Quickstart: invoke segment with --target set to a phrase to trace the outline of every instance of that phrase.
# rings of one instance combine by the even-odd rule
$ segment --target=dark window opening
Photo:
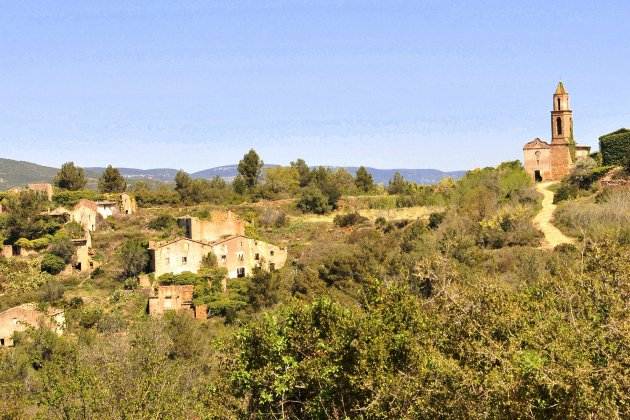
[[[557,109],[560,110],[561,108],[561,102],[560,98],[557,98]]]
[[[558,135],[562,135],[563,133],[562,120],[559,116],[556,120],[557,133]]]
[[[275,252],[276,251],[271,250],[270,253],[271,256],[274,256]]]
[[[535,174],[535,181],[538,182],[542,182],[543,180],[540,170],[536,170],[534,176]]]
[[[269,270],[271,271],[275,271],[275,265],[274,263],[270,263],[269,266]]]
[[[1,339],[0,340],[0,346],[4,346],[5,344],[5,339],[3,338]]]
[[[242,278],[245,277],[245,269],[244,267],[241,267],[237,268],[237,276],[238,278]]]
[[[185,264],[183,265],[187,264],[187,257],[182,257],[182,264]]]
[[[257,253],[255,255],[255,260],[259,260],[260,259],[260,255],[261,254]]]

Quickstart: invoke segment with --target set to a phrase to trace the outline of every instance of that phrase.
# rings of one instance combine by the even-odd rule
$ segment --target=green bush
[[[45,254],[42,259],[41,264],[41,271],[49,273],[53,275],[59,274],[62,270],[63,271],[66,265],[65,261],[57,255],[49,254]]]
[[[369,220],[366,217],[362,216],[359,213],[356,212],[343,215],[339,215],[335,216],[333,221],[336,226],[342,227],[346,227],[355,225],[363,223]]]
[[[75,253],[76,249],[71,240],[64,238],[60,238],[53,241],[48,248],[48,253],[56,256],[62,259],[66,265],[67,264],[70,263]]]
[[[602,155],[603,165],[623,165],[626,158],[630,156],[630,130],[624,128],[614,132],[604,135],[599,138],[600,144],[600,150]]]
[[[176,219],[170,215],[165,214],[157,216],[148,223],[148,227],[153,230],[164,230],[173,228],[177,223]]]
[[[325,214],[332,210],[332,207],[329,203],[328,197],[317,187],[308,187],[302,194],[296,206],[305,213]]]

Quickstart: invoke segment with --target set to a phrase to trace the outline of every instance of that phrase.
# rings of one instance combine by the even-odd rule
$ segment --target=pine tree
[[[76,191],[84,188],[87,183],[84,171],[82,168],[75,166],[73,162],[68,162],[63,164],[61,168],[54,179],[54,184],[60,188],[72,191]]]
[[[262,168],[264,163],[253,148],[249,152],[244,155],[243,159],[239,162],[238,167],[238,171],[240,175],[244,180],[248,188],[252,188],[257,185],[259,179],[261,175]]]
[[[100,177],[98,182],[98,186],[99,192],[104,193],[120,193],[125,191],[127,186],[125,179],[117,168],[113,168],[112,165],[108,165],[108,166]]]
[[[372,176],[363,165],[357,171],[355,181],[357,188],[364,192],[369,192],[374,186],[374,182]]]

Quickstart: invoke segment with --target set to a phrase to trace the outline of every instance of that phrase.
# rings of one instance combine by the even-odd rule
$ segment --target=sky
[[[193,171],[235,163],[252,147],[268,163],[285,164],[301,156],[310,164],[454,170],[482,167],[521,158],[523,144],[535,137],[549,139],[552,94],[561,79],[571,95],[576,141],[596,147],[600,135],[630,125],[630,1],[401,1],[397,0],[295,1],[30,1],[0,0],[0,156],[54,166],[70,160],[83,166],[166,167]]]

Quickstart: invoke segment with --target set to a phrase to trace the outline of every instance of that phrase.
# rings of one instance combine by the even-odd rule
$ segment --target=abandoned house
[[[98,213],[98,205],[93,201],[85,199],[81,199],[73,208],[71,211],[63,207],[59,207],[51,211],[46,212],[45,214],[52,217],[60,217],[65,218],[68,222],[72,221],[76,222],[82,226],[84,230],[92,232],[92,231],[96,230],[96,224]]]
[[[43,312],[38,309],[34,303],[29,303],[8,309],[0,313],[0,347],[13,346],[13,336],[15,332],[22,332],[26,330],[30,327],[37,328],[41,326],[49,328],[58,334],[62,334],[65,323],[64,310],[50,308]]]
[[[576,145],[573,136],[573,121],[569,101],[569,95],[561,81],[559,83],[553,97],[553,109],[551,113],[551,144],[537,137],[524,145],[524,166],[526,171],[536,182],[560,180],[568,175],[577,160],[588,157],[590,153],[590,146]]]
[[[180,312],[183,311],[192,314],[193,285],[168,285],[164,286],[159,286],[154,290],[149,298],[148,309],[150,316],[160,316],[164,314],[164,312],[171,310]]]
[[[126,193],[121,193],[117,200],[113,199],[96,202],[97,212],[105,219],[109,217],[122,215],[131,215],[137,213],[137,206],[135,198]]]
[[[235,218],[230,212],[226,215],[214,214],[212,221],[202,221],[193,217],[182,217],[177,221],[184,229],[186,237],[164,242],[150,242],[149,249],[151,256],[151,264],[156,278],[167,273],[179,274],[185,272],[197,273],[200,268],[204,257],[211,253],[215,255],[219,267],[227,268],[229,278],[244,277],[250,274],[257,267],[269,271],[282,268],[286,264],[287,250],[278,246],[244,236],[244,222]]]
[[[97,213],[104,219],[118,214],[119,210],[118,207],[118,203],[114,201],[96,201],[96,207]]]
[[[187,216],[178,218],[178,225],[183,228],[187,238],[198,241],[211,242],[230,236],[241,235],[245,235],[245,222],[234,216],[232,212],[228,211],[227,213],[215,211],[210,214],[211,220],[201,220],[195,217]]]

